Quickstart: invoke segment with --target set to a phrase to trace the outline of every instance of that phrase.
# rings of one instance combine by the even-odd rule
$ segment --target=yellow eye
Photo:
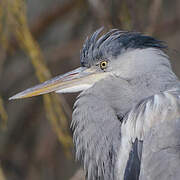
[[[107,66],[108,62],[106,61],[101,61],[100,64],[100,68],[103,70],[107,68]]]

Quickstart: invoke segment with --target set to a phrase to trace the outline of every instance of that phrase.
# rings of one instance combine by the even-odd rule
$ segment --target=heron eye
[[[103,70],[107,68],[107,66],[108,62],[106,61],[101,61],[100,64],[100,68]]]

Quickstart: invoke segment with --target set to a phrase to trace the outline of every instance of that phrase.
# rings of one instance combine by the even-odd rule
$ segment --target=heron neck
[[[121,123],[117,117],[115,111],[110,107],[108,103],[91,92],[86,91],[86,92],[81,93],[76,102],[73,114],[72,123],[73,137],[76,150],[76,158],[82,160],[84,164],[85,171],[87,172],[87,180],[103,179],[104,180],[115,179],[115,162],[118,150],[120,146],[120,133]]]

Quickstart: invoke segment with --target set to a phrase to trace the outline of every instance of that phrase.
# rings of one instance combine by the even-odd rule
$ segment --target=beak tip
[[[13,100],[13,97],[9,97],[11,98],[8,98],[8,100]]]
[[[23,98],[22,94],[20,93],[16,94],[15,95],[10,97],[9,100],[13,100]]]
[[[7,100],[14,100],[19,98],[15,96],[17,95],[15,95],[11,97]]]

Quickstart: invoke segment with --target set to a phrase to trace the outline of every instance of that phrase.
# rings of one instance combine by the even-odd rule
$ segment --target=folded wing
[[[127,152],[132,152],[132,149],[134,149],[134,143],[139,142],[143,142],[143,146],[140,150],[141,154],[139,155],[141,160],[139,180],[169,180],[173,179],[174,180],[179,179],[180,175],[180,92],[177,90],[172,90],[157,94],[142,101],[128,113],[125,119],[122,124],[121,131],[122,135],[121,146],[119,153],[117,164],[119,175],[119,179],[125,178],[127,174],[127,165],[129,161],[131,155]],[[121,159],[125,159],[126,160],[122,163]],[[124,154],[125,151],[127,154]]]

